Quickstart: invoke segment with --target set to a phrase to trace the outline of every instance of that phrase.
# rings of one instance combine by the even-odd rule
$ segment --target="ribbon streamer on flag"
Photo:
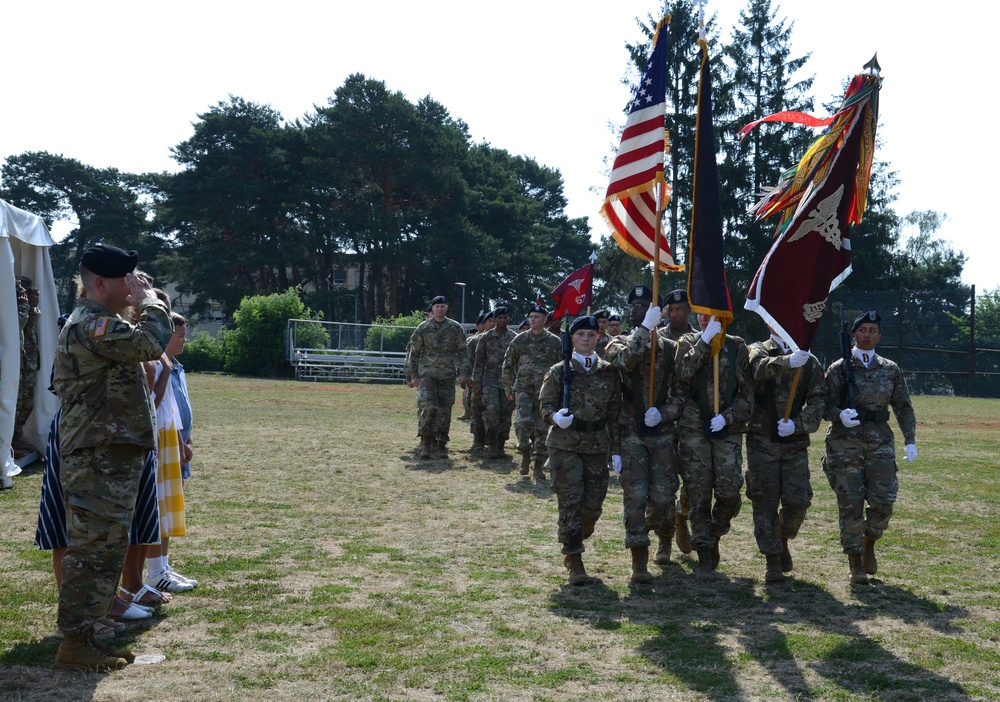
[[[552,291],[551,295],[555,301],[555,306],[553,316],[553,321],[560,319],[564,316],[571,316],[576,315],[590,305],[592,297],[593,271],[593,264],[589,264],[579,269],[574,271],[568,276]]]
[[[669,152],[669,139],[665,127],[666,99],[666,65],[670,16],[666,15],[658,22],[653,38],[653,50],[632,101],[611,175],[604,203],[600,210],[620,248],[630,255],[651,262],[656,255],[656,241],[659,240],[658,267],[660,271],[679,271],[685,268],[675,263],[667,241],[658,223],[669,196],[669,190],[664,173],[664,154]]]
[[[724,343],[726,327],[733,319],[733,309],[726,279],[724,259],[723,230],[720,187],[718,177],[712,103],[712,85],[707,42],[699,40],[702,54],[695,141],[695,158],[692,199],[693,203],[688,257],[689,261],[688,294],[692,311],[714,316],[722,323],[722,332],[713,339],[712,354],[716,356]]]
[[[749,210],[760,220],[776,214],[781,214],[772,246],[759,268],[748,291],[745,308],[758,314],[793,349],[811,349],[829,295],[851,272],[851,226],[860,223],[865,211],[878,117],[878,96],[882,81],[875,59],[869,70],[854,77],[830,126],[810,147],[797,166],[783,173],[777,185]]]
[[[775,113],[754,121],[741,128],[737,133],[738,138],[741,140],[758,125],[767,122],[775,122],[796,123],[811,127],[825,127],[830,125],[834,121],[834,117],[820,118],[798,111],[784,111]]]

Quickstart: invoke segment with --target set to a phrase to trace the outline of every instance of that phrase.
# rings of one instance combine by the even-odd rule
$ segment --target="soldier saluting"
[[[62,561],[63,573],[58,609],[58,626],[64,637],[56,655],[56,668],[83,670],[119,669],[132,662],[135,656],[97,641],[93,636],[93,623],[107,614],[112,602],[128,544],[129,527],[146,453],[155,446],[155,415],[142,362],[160,359],[174,331],[165,305],[157,298],[150,285],[134,275],[138,254],[100,243],[83,251],[79,276],[86,293],[68,319],[58,338],[52,384],[63,405],[60,429],[61,478],[66,505],[68,547]],[[136,308],[138,321],[134,324],[121,316],[131,307]]]

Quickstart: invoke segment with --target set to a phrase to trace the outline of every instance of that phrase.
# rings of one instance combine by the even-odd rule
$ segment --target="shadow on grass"
[[[653,629],[656,633],[638,643],[638,652],[681,685],[712,700],[746,700],[747,659],[766,674],[768,682],[781,687],[789,697],[800,700],[845,696],[852,699],[909,700],[970,700],[963,687],[925,667],[900,659],[860,625],[890,619],[913,625],[924,625],[939,633],[960,637],[961,629],[952,621],[967,614],[962,608],[944,606],[898,587],[878,586],[856,595],[856,601],[842,602],[818,584],[794,579],[759,591],[752,579],[720,577],[710,582],[698,582],[678,564],[664,567],[650,586],[632,586],[625,598],[603,585],[580,588],[565,587],[551,596],[551,609],[555,614],[583,621],[598,629],[615,630],[627,622],[632,631]],[[733,653],[732,640],[739,642],[740,653]]]
[[[547,480],[541,481],[537,481],[528,476],[518,476],[518,480],[508,483],[504,486],[507,491],[514,494],[534,496],[539,499],[551,499],[553,495],[551,482]]]

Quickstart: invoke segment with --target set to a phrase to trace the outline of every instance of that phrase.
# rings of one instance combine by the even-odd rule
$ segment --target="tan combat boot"
[[[848,558],[852,584],[861,585],[866,585],[870,584],[868,576],[864,569],[861,554],[848,554]]]
[[[659,538],[657,551],[654,556],[654,562],[658,565],[668,565],[671,561],[670,557],[672,545],[670,537],[666,538],[658,537]]]
[[[691,553],[692,549],[691,536],[688,526],[688,521],[678,513],[675,518],[675,523],[676,527],[675,536],[677,545],[680,551],[685,554]]]
[[[647,584],[653,582],[653,576],[648,572],[647,567],[649,550],[648,547],[631,548],[632,562],[632,569],[631,582],[634,584]]]
[[[695,576],[697,580],[710,580],[716,577],[712,563],[712,549],[698,549],[697,553],[698,557],[698,564],[695,570]]]
[[[532,477],[537,481],[545,481],[546,477],[543,468],[545,463],[544,459],[537,459],[534,461],[534,465],[532,473]]]
[[[865,536],[864,539],[864,549],[861,555],[862,563],[865,572],[869,575],[873,575],[877,574],[877,562],[874,548],[875,544],[875,540]]]
[[[92,646],[101,652],[113,657],[117,657],[123,659],[129,664],[134,663],[136,657],[134,653],[128,650],[117,648],[105,641],[101,641],[92,636],[91,641]]]
[[[530,457],[530,451],[525,449],[520,450],[521,456],[521,460],[519,468],[519,474],[523,476],[528,476],[531,462]]]
[[[56,668],[68,670],[105,672],[124,669],[129,664],[126,659],[108,654],[93,645],[94,641],[91,636],[92,630],[82,632],[64,632],[64,637],[57,651],[55,663]]]
[[[421,436],[419,459],[426,460],[431,458],[432,450],[432,441],[430,438]]]
[[[567,554],[564,559],[564,565],[569,571],[568,584],[574,586],[583,586],[589,584],[590,580],[585,570],[581,554]]]
[[[793,560],[788,545],[788,539],[782,539],[782,551],[780,555],[780,567],[782,572],[789,572],[793,570]]]
[[[766,583],[782,583],[786,580],[782,572],[781,559],[781,554],[765,554],[766,560],[766,569],[764,579]]]

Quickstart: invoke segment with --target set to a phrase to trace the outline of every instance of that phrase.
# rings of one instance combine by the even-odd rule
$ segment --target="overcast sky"
[[[99,2],[36,2],[5,7],[4,50],[8,95],[0,122],[0,158],[38,149],[129,172],[176,170],[169,148],[188,138],[198,114],[231,95],[270,105],[291,121],[322,105],[352,72],[382,80],[414,101],[428,94],[468,124],[474,138],[561,170],[571,217],[589,217],[594,236],[607,234],[598,212],[607,183],[603,161],[619,141],[608,123],[620,125],[628,91],[620,84],[629,60],[623,44],[641,37],[635,18],[662,12],[662,3],[634,0],[611,3],[521,0],[482,4],[449,0],[352,2],[232,2],[175,0],[171,3]],[[963,278],[980,292],[1000,286],[998,235],[985,211],[992,179],[983,170],[999,162],[985,77],[996,64],[992,34],[1000,14],[994,3],[945,17],[946,4],[897,0],[843,0],[834,4],[803,0],[771,3],[791,23],[793,55],[812,54],[803,74],[815,76],[814,94],[820,106],[877,51],[885,80],[881,96],[880,153],[900,175],[897,212],[933,209],[949,216],[940,234],[969,257]],[[716,12],[724,40],[746,2],[709,2],[708,13]]]

